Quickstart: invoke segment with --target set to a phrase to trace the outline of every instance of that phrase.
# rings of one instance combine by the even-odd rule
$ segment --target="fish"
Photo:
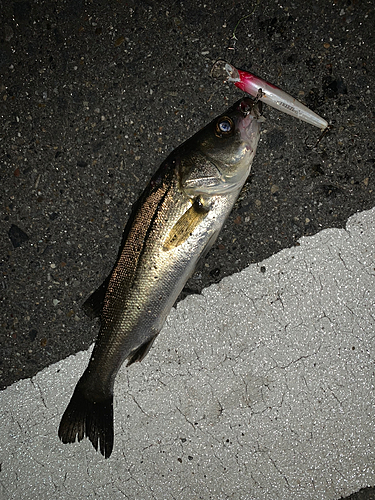
[[[100,329],[87,367],[78,382],[60,423],[58,435],[62,443],[72,443],[87,436],[94,448],[106,458],[110,457],[114,443],[113,393],[115,378],[122,364],[127,360],[127,366],[144,359],[163,326],[166,318],[188,279],[193,273],[200,258],[207,253],[214,243],[238,196],[249,174],[260,136],[260,124],[264,119],[261,115],[261,104],[245,96],[174,150],[161,165],[134,206],[124,230],[123,242],[111,273],[103,283],[82,305],[88,316],[100,318]]]
[[[220,72],[225,72],[226,81],[233,82],[235,86],[272,107],[319,128],[323,131],[327,130],[329,126],[328,122],[294,98],[276,86],[260,78],[249,72],[237,69],[229,63],[219,60],[215,64],[212,70],[212,75],[221,76]]]

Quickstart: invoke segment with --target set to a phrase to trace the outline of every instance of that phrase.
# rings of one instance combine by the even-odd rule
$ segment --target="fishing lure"
[[[257,98],[272,107],[317,127],[324,131],[329,127],[328,122],[312,111],[297,100],[279,88],[271,84],[248,72],[237,69],[229,63],[220,60],[216,62],[211,73],[214,76],[218,76],[217,71],[224,71],[227,81],[232,82],[239,88],[245,92]]]

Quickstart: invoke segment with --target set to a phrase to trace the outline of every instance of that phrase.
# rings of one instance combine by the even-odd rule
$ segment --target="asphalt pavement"
[[[299,249],[304,236],[310,237],[330,228],[345,228],[351,215],[364,212],[369,228],[374,204],[374,108],[373,103],[375,10],[372,2],[272,2],[180,2],[62,1],[50,2],[0,2],[0,161],[2,213],[1,263],[2,275],[0,380],[5,402],[15,382],[30,384],[43,369],[67,362],[66,357],[88,349],[97,334],[97,324],[87,319],[80,308],[82,301],[101,283],[111,269],[119,247],[122,231],[132,206],[156,168],[175,147],[242,96],[239,90],[209,76],[214,60],[225,58],[237,67],[249,70],[298,98],[334,126],[318,144],[319,130],[264,106],[265,123],[251,175],[219,239],[186,286],[181,298],[198,301],[202,290],[228,276],[265,261],[285,249]],[[373,456],[369,451],[356,474],[358,482],[344,478],[353,487],[373,486]],[[70,385],[61,401],[54,401],[49,432],[60,447],[53,430],[71,389]],[[351,493],[356,489],[327,487],[327,500],[341,491]],[[368,489],[357,494],[357,499],[373,498],[374,490]],[[48,379],[60,393],[64,386],[49,373]],[[72,457],[80,456],[79,448],[68,448]],[[319,295],[319,290],[306,286],[303,291]],[[368,346],[369,366],[373,363],[373,351]],[[86,449],[85,461],[91,460],[92,452]],[[366,338],[374,325],[369,318]],[[369,401],[366,415],[374,414]],[[157,345],[147,357],[156,357]],[[369,280],[369,297],[375,297]],[[141,466],[133,475],[139,481]],[[168,364],[168,350],[161,359]],[[78,378],[78,364],[71,374]],[[195,456],[199,456],[199,445],[195,443]],[[39,449],[39,461],[46,449]],[[373,434],[365,432],[369,443]],[[369,431],[370,421],[363,425]]]

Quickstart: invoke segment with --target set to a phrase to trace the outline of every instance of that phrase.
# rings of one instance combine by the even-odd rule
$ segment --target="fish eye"
[[[218,121],[216,125],[216,135],[219,137],[230,135],[233,132],[234,128],[234,124],[232,119],[228,117],[224,116],[226,117],[221,117]]]

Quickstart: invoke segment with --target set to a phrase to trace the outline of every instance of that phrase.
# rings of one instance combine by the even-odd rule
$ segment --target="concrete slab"
[[[189,296],[174,309],[149,355],[140,365],[120,371],[115,388],[115,449],[108,461],[95,452],[88,441],[62,446],[57,437],[58,424],[76,382],[88,361],[89,351],[81,352],[43,370],[33,378],[19,381],[0,393],[0,499],[66,499],[75,498],[100,499],[223,499],[334,500],[375,483],[374,421],[375,293],[375,208],[350,217],[345,229],[327,229],[313,236],[300,239],[299,246],[287,249],[204,290],[201,295]]]

